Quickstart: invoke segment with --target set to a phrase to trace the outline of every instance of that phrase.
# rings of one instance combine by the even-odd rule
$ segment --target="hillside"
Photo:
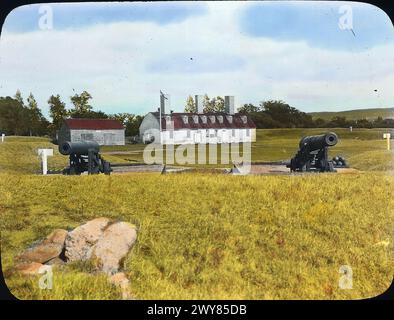
[[[352,120],[365,119],[369,120],[378,118],[379,116],[383,118],[394,118],[394,108],[375,108],[373,109],[367,109],[351,110],[336,112],[313,112],[309,113],[314,119],[321,118],[325,120],[330,120],[334,117],[338,116],[342,117],[346,117],[347,120]]]
[[[393,168],[391,151],[387,151],[379,130],[358,129],[351,132],[338,128],[337,133],[341,140],[332,153],[347,156],[351,166],[364,171],[356,174],[320,174],[285,176],[237,176],[207,173],[191,173],[162,175],[155,173],[138,173],[89,176],[36,175],[39,169],[36,148],[52,146],[46,138],[13,137],[0,144],[0,202],[1,258],[8,287],[19,299],[120,299],[120,292],[99,275],[91,276],[88,264],[72,264],[54,267],[54,286],[52,290],[41,290],[37,285],[38,277],[26,278],[13,271],[15,257],[30,244],[42,238],[56,228],[71,229],[84,222],[102,216],[129,222],[138,226],[139,236],[136,246],[124,262],[125,273],[132,280],[131,291],[136,299],[357,299],[375,296],[386,290],[391,283],[393,271],[392,248],[394,203],[389,191],[394,188],[394,180],[386,173]],[[258,140],[252,148],[252,158],[258,160],[286,159],[294,152],[300,136],[318,133],[319,129],[277,129],[258,131]],[[342,290],[338,285],[341,275],[338,271],[342,265],[350,265],[355,275],[352,290]],[[50,168],[67,165],[67,158],[58,154],[55,148],[55,155],[48,160]],[[121,148],[139,148],[133,145]]]

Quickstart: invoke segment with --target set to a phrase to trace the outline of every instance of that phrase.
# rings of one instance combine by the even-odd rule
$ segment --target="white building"
[[[161,103],[161,111],[147,113],[140,126],[140,137],[144,143],[159,141],[163,144],[199,144],[212,143],[216,144],[225,143],[235,143],[252,142],[256,141],[256,127],[253,121],[246,115],[234,113],[234,97],[230,96],[225,96],[225,112],[221,113],[203,113],[202,100],[202,96],[196,96],[197,113],[166,113],[166,103]],[[161,126],[159,121],[161,112]]]
[[[125,145],[125,128],[118,120],[106,119],[65,119],[58,133],[58,142],[60,144],[66,141],[74,142],[89,141],[95,141],[100,145]]]

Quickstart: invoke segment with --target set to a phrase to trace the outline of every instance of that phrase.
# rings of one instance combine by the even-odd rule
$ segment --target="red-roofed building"
[[[111,119],[65,119],[58,133],[58,139],[59,143],[66,141],[74,142],[87,141],[95,141],[100,145],[125,145],[125,128],[120,121]]]
[[[202,96],[196,96],[195,104],[198,112],[192,113],[185,113],[165,112],[166,108],[165,104],[161,104],[161,111],[147,113],[140,126],[140,137],[143,143],[149,143],[154,141],[164,144],[186,144],[213,143],[217,144],[224,143],[235,143],[252,142],[256,141],[256,127],[251,118],[246,115],[234,113],[234,97],[230,96],[225,96],[225,112],[203,113]]]

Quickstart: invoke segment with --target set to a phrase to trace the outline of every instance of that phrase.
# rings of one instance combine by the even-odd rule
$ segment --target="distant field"
[[[131,254],[125,261],[126,272],[131,280],[131,291],[137,299],[353,299],[375,296],[385,291],[391,283],[394,270],[393,254],[394,204],[393,154],[385,149],[385,142],[381,138],[382,130],[356,130],[352,133],[341,129],[335,129],[341,140],[332,153],[339,153],[348,157],[351,165],[364,171],[356,174],[318,174],[299,176],[237,176],[209,173],[193,173],[161,175],[156,173],[135,173],[106,176],[40,176],[36,148],[45,146],[55,148],[47,139],[10,137],[0,147],[0,203],[1,257],[7,284],[14,295],[21,299],[120,299],[120,291],[108,283],[104,276],[93,276],[88,274],[85,266],[76,264],[54,270],[54,290],[39,290],[37,279],[19,276],[13,272],[13,258],[30,244],[48,234],[55,228],[70,229],[88,220],[102,216],[127,221],[139,226],[139,238]],[[322,130],[258,130],[258,140],[252,148],[253,160],[272,161],[289,158],[296,149],[300,136],[326,131]],[[339,268],[343,265],[351,266],[354,278],[352,291],[339,289]],[[60,168],[67,163],[67,158],[56,153],[50,160],[50,166]],[[142,145],[123,146],[121,151],[137,151]],[[124,160],[122,155],[112,155],[105,155],[112,161]],[[112,146],[105,151],[117,151]]]
[[[354,129],[352,133],[346,129],[334,128],[336,129],[269,129],[257,130],[257,142],[252,144],[252,162],[289,160],[297,151],[299,140],[304,136],[324,133],[331,130],[338,134],[340,141],[334,148],[330,148],[330,157],[338,154],[346,157],[354,168],[362,170],[387,170],[393,167],[392,153],[386,150],[386,143],[381,136],[389,129]],[[48,167],[53,170],[59,170],[68,165],[68,157],[62,156],[58,151],[57,146],[52,144],[47,138],[13,137],[7,137],[5,143],[0,145],[0,170],[18,174],[39,173],[40,165],[36,149],[46,147],[54,149],[54,156],[48,158]],[[120,146],[105,146],[101,148],[104,158],[113,163],[143,163],[143,152],[145,145],[139,144]],[[217,152],[219,165],[193,165],[187,162],[184,166],[213,167],[231,167],[231,164],[220,164],[221,158],[221,149],[219,145]],[[185,157],[190,161],[192,157]]]
[[[252,144],[252,162],[289,160],[296,153],[300,138],[306,135],[310,135],[321,134],[330,131],[336,132],[340,139],[339,143],[334,148],[330,148],[330,157],[338,154],[347,158],[352,166],[361,170],[386,170],[393,165],[392,153],[386,151],[386,143],[382,138],[383,134],[389,129],[354,129],[352,133],[348,129],[336,128],[333,129],[263,129],[257,130],[257,142]],[[128,145],[119,147],[112,146],[103,148],[104,156],[111,156],[111,161],[118,162],[122,162],[139,163],[143,162],[143,151],[144,145]],[[222,165],[203,165],[206,167],[229,167],[229,165]],[[220,164],[221,149],[219,145],[217,152],[218,160]],[[188,162],[185,166],[194,166]],[[191,162],[192,156],[186,158]],[[104,154],[107,152],[111,152],[111,155]],[[116,154],[117,149],[122,152]]]
[[[351,120],[368,119],[366,120],[377,119],[378,117],[387,118],[394,118],[394,108],[376,108],[374,109],[365,109],[353,110],[337,112],[315,112],[309,113],[313,119],[321,118],[325,120],[330,120],[334,117],[338,116],[342,117],[346,117],[347,120]]]

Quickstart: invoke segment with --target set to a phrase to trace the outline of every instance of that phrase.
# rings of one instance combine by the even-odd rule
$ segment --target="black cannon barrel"
[[[331,147],[336,145],[338,141],[338,138],[336,134],[332,132],[331,132],[321,135],[311,136],[307,136],[301,139],[300,144],[300,148],[308,147],[310,151],[311,150],[316,150],[321,149],[325,147]]]
[[[64,155],[76,154],[79,155],[87,155],[89,151],[90,150],[91,150],[96,153],[98,153],[100,149],[99,145],[98,143],[94,141],[90,141],[76,142],[72,143],[67,141],[60,144],[59,145],[59,152]]]

